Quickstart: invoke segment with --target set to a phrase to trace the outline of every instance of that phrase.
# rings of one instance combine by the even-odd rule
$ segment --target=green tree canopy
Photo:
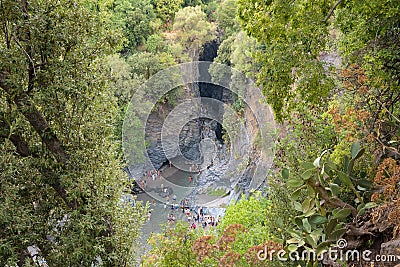
[[[99,257],[106,266],[123,266],[135,263],[134,246],[141,220],[142,209],[138,205],[134,208],[121,201],[128,178],[121,171],[120,161],[116,156],[116,144],[113,138],[117,102],[108,87],[107,70],[103,57],[118,48],[120,37],[110,25],[105,7],[91,1],[56,2],[40,1],[1,1],[0,68],[0,177],[0,228],[0,265],[23,265],[31,260],[27,252],[28,245],[37,245],[50,266],[89,266]]]
[[[224,33],[223,37],[226,38],[226,37],[231,35],[236,32],[240,30],[240,26],[237,19],[236,13],[237,11],[236,0],[224,0],[219,4],[217,9],[216,12],[216,16],[218,25],[222,30],[223,28]]]
[[[184,52],[188,53],[192,60],[197,60],[199,55],[200,50],[203,44],[212,40],[216,38],[216,29],[215,25],[207,21],[206,14],[202,11],[200,6],[192,7],[189,6],[182,9],[177,12],[174,23],[173,28],[176,33],[176,40],[178,44],[182,47]]]
[[[260,65],[260,71],[258,75],[258,82],[263,88],[263,92],[267,100],[274,110],[277,119],[281,121],[288,116],[291,110],[295,110],[297,105],[312,105],[321,102],[329,93],[334,86],[327,77],[323,64],[319,59],[319,55],[325,48],[325,44],[328,31],[324,19],[329,9],[329,3],[325,1],[262,1],[254,0],[250,1],[238,0],[238,14],[241,25],[248,35],[255,38],[263,45],[264,49],[253,56]]]
[[[144,44],[148,36],[153,33],[153,26],[156,15],[154,8],[150,0],[115,0],[113,8],[113,19],[117,24],[123,31],[124,35],[127,40],[127,44],[125,46],[125,50],[132,52],[135,51],[137,46]]]
[[[153,0],[153,3],[158,19],[159,17],[166,26],[171,25],[174,18],[176,12],[181,9],[184,2],[184,0]]]

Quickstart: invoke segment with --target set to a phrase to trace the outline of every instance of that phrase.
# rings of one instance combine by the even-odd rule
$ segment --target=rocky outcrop
[[[149,115],[146,126],[146,141],[150,145],[147,149],[148,158],[149,158],[154,168],[158,169],[170,159],[181,155],[190,160],[196,160],[200,158],[200,152],[198,146],[200,139],[200,126],[198,121],[194,120],[186,122],[182,121],[182,127],[179,126],[180,118],[179,119],[180,114],[174,114],[173,110],[175,106],[167,106],[165,105]],[[180,98],[177,105],[180,105],[183,101],[187,101],[199,94],[197,87],[192,85],[185,88],[184,94]],[[161,136],[165,133],[171,135],[178,136],[179,138],[178,147],[175,143],[168,147],[168,136]],[[172,122],[170,124],[166,123],[167,120]],[[170,125],[169,130],[164,128]],[[174,151],[167,150],[169,149],[174,149]],[[147,168],[151,168],[151,166],[146,166]]]

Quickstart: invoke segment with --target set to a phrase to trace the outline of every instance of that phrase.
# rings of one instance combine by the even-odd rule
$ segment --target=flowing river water
[[[216,218],[223,215],[224,209],[217,206],[225,206],[228,198],[224,198],[211,192],[198,195],[196,197],[190,196],[198,183],[199,173],[196,169],[191,172],[183,170],[190,170],[191,166],[182,167],[185,162],[178,158],[174,158],[171,165],[167,164],[160,168],[161,175],[155,175],[154,179],[151,175],[144,175],[139,183],[145,183],[145,192],[137,195],[137,200],[149,204],[151,215],[144,225],[142,231],[142,240],[145,241],[152,233],[161,231],[161,224],[168,224],[168,215],[173,214],[177,220],[182,220],[186,221],[187,217],[181,208],[177,208],[186,200],[185,206],[190,208],[194,215],[198,207],[203,207],[205,211]],[[210,166],[211,162],[220,163],[219,158],[215,152],[215,143],[206,139],[202,141],[203,149],[203,163],[199,168],[207,170],[206,166]],[[176,165],[182,168],[178,168],[174,166]],[[220,203],[215,203],[215,201],[220,201]],[[171,208],[174,204],[174,209]]]

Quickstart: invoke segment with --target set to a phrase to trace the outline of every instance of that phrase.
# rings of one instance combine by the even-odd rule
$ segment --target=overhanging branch
[[[62,147],[62,145],[60,141],[51,129],[48,124],[46,120],[42,115],[32,103],[26,93],[22,92],[18,94],[13,95],[11,90],[5,82],[4,76],[0,72],[0,87],[8,94],[11,99],[17,106],[19,110],[24,116],[39,135],[46,146],[60,163],[65,163],[69,157]]]
[[[323,22],[328,22],[326,21],[330,18],[334,11],[337,7],[342,1],[343,0],[338,0],[328,13],[326,17],[324,18]]]
[[[16,153],[22,157],[28,157],[30,156],[34,158],[39,158],[39,155],[35,153],[31,150],[27,141],[23,137],[23,136],[16,133],[10,133],[10,127],[8,123],[0,117],[0,137],[8,139],[12,142],[16,149]],[[35,166],[39,171],[45,179],[45,183],[51,186],[63,200],[67,206],[73,209],[77,209],[77,199],[70,200],[68,199],[66,190],[60,181],[58,175],[48,168],[45,168],[41,166]]]

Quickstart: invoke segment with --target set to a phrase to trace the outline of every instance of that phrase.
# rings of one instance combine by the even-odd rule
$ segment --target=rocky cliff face
[[[151,113],[147,121],[146,128],[146,140],[149,145],[147,150],[148,156],[154,168],[159,169],[164,164],[168,163],[168,158],[179,156],[181,154],[186,158],[190,160],[198,160],[200,157],[200,153],[198,145],[200,141],[200,125],[198,120],[193,120],[182,123],[184,124],[182,128],[178,127],[178,123],[173,125],[168,132],[179,136],[179,151],[165,151],[168,147],[163,147],[162,140],[162,131],[166,124],[167,115],[173,114],[173,106],[164,105]],[[199,91],[197,85],[190,85],[185,88],[184,92],[177,101],[178,105],[184,101],[195,98],[199,96]],[[170,120],[177,122],[179,117],[175,118],[167,118]],[[178,114],[170,116],[180,116]]]
[[[243,88],[245,92],[244,97],[247,104],[244,112],[239,120],[235,121],[233,117],[226,116],[224,123],[243,126],[235,128],[231,137],[230,144],[224,144],[218,149],[216,158],[213,165],[206,169],[198,177],[196,186],[190,194],[192,204],[199,203],[199,199],[204,198],[210,192],[226,192],[229,196],[224,197],[225,201],[212,201],[206,205],[226,205],[232,200],[238,199],[242,193],[247,194],[253,189],[257,189],[264,181],[267,176],[269,168],[272,164],[273,156],[272,150],[273,144],[274,124],[268,124],[268,122],[273,122],[273,112],[260,101],[259,92],[253,88]],[[225,97],[220,98],[226,103],[232,104],[232,92]],[[261,134],[266,142],[261,143]]]
[[[223,144],[222,136],[225,117],[225,108],[231,109],[231,105],[235,97],[231,90],[211,83],[199,83],[187,85],[176,106],[161,105],[149,115],[145,129],[146,129],[147,154],[152,164],[145,164],[140,172],[154,168],[159,169],[170,160],[175,164],[174,159],[179,158],[180,161],[196,161],[203,170],[196,180],[195,188],[191,194],[193,203],[197,203],[196,197],[200,195],[211,196],[209,191],[230,192],[230,199],[235,199],[242,193],[258,187],[266,177],[273,155],[261,153],[265,148],[257,142],[260,134],[260,121],[273,121],[273,118],[264,118],[264,113],[272,116],[272,112],[265,112],[266,107],[260,101],[261,97],[259,91],[251,91],[255,88],[245,80],[239,73],[235,78],[239,82],[236,87],[245,92],[243,97],[249,105],[242,114],[237,123],[240,124],[239,128],[233,130],[234,137],[230,138],[232,146]],[[200,80],[207,81],[211,80],[209,70],[205,67],[189,69],[189,76],[200,77]],[[212,61],[215,53],[206,50],[208,56],[199,59]],[[215,50],[215,45],[210,45],[210,50]],[[176,112],[179,106],[182,113]],[[221,83],[229,87],[229,83]],[[185,117],[183,113],[192,115]],[[273,144],[272,138],[269,145]]]

